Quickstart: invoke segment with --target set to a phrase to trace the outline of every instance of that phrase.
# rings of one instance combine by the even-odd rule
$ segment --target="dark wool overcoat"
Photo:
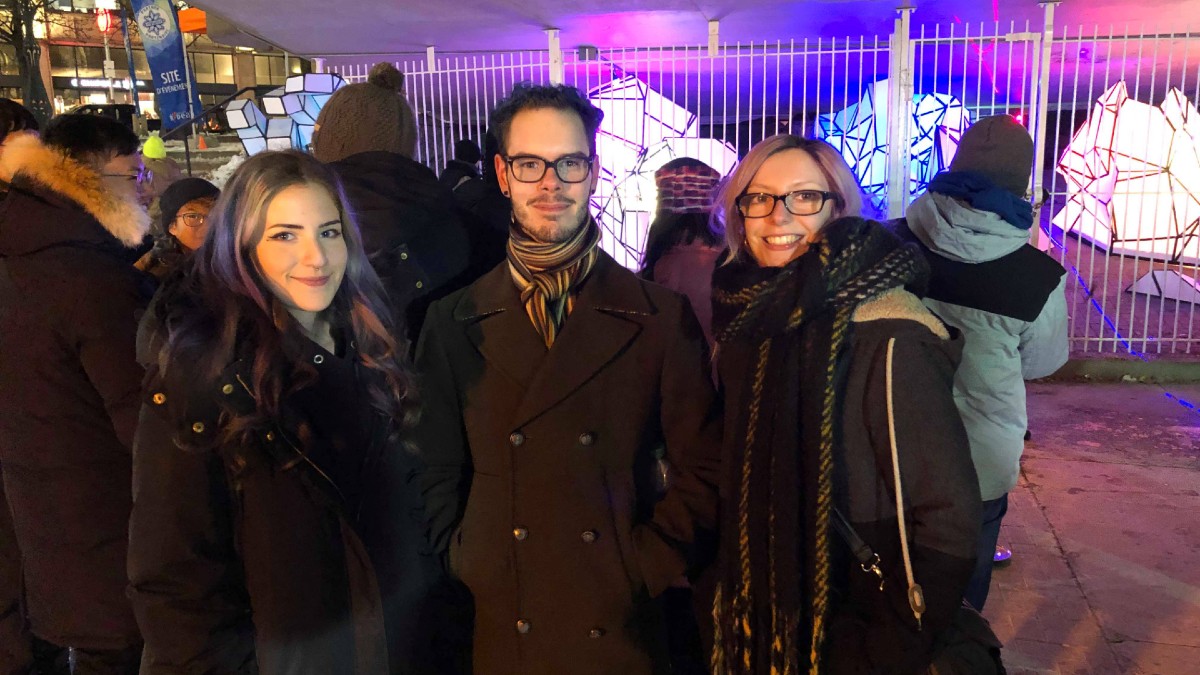
[[[684,297],[636,277],[602,253],[552,348],[547,350],[522,306],[507,263],[498,266],[473,285],[433,305],[417,352],[425,410],[417,442],[428,467],[424,480],[436,547],[447,551],[452,572],[469,588],[474,600],[474,671],[476,675],[649,675],[669,672],[661,610],[654,598],[682,574],[695,525],[714,525],[721,423],[703,334]],[[669,475],[664,492],[656,476],[664,466]]]

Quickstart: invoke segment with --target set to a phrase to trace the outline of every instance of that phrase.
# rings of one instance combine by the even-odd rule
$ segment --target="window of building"
[[[191,53],[196,82],[204,84],[212,84],[216,82],[214,61],[212,54],[200,53]]]
[[[255,72],[256,84],[261,85],[270,84],[271,81],[269,56],[257,55],[254,57],[255,65]]]
[[[214,57],[216,82],[220,84],[234,84],[233,56],[229,54],[216,54]]]
[[[7,45],[0,45],[0,74],[5,75],[19,75],[19,66],[16,57],[16,51],[14,47]]]

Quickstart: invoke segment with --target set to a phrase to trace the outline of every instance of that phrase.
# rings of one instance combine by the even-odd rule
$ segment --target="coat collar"
[[[120,200],[104,189],[100,174],[93,169],[42,143],[34,133],[20,133],[6,140],[3,153],[0,157],[0,177],[13,177],[14,181],[25,180],[65,197],[80,206],[89,214],[110,234],[127,247],[137,247],[150,229],[150,219],[146,211],[134,200]]]
[[[519,294],[505,261],[475,283],[460,298],[453,311],[454,318],[465,325],[466,334],[491,365],[501,370],[525,390],[513,426],[520,426],[544,413],[587,382],[634,340],[641,331],[643,319],[657,313],[640,280],[631,272],[618,265],[608,254],[602,252],[591,274],[581,287],[572,311],[552,348],[547,351],[520,302]]]

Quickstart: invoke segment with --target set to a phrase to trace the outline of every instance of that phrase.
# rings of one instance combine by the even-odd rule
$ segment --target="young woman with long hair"
[[[146,643],[142,673],[449,673],[436,661],[440,574],[425,542],[420,496],[410,479],[417,466],[403,439],[415,413],[414,389],[390,315],[335,176],[315,159],[295,151],[254,155],[236,171],[210,213],[206,241],[158,294],[142,327],[139,349],[148,371],[134,453],[134,506],[130,529],[131,596]]]
[[[726,395],[726,411],[720,579],[713,613],[717,625],[714,672],[739,674],[854,673],[918,673],[927,668],[957,611],[973,567],[979,508],[978,490],[965,433],[952,397],[953,374],[960,345],[909,289],[919,292],[929,272],[919,252],[860,215],[861,194],[849,167],[833,148],[822,142],[783,134],[761,141],[738,166],[716,200],[725,222],[730,256],[714,273],[714,331],[718,346],[718,370]],[[837,528],[843,522],[878,555],[879,576],[860,566],[849,537]],[[909,591],[919,583],[924,603],[909,603]]]

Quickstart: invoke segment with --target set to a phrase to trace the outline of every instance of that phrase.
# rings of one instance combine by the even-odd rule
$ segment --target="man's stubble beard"
[[[567,241],[587,221],[590,207],[590,199],[574,205],[574,210],[571,214],[571,221],[575,224],[569,230],[561,227],[558,220],[550,221],[537,215],[531,206],[519,207],[513,202],[513,219],[522,232],[535,240],[546,243],[561,243]],[[536,224],[530,227],[531,222]]]

